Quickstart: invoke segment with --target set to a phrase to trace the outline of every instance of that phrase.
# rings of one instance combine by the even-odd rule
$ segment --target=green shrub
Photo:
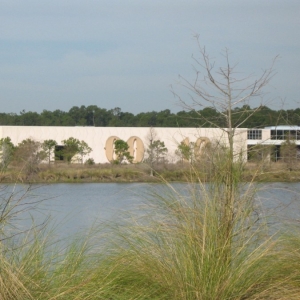
[[[95,162],[93,158],[90,158],[86,160],[85,163],[87,165],[95,165]]]

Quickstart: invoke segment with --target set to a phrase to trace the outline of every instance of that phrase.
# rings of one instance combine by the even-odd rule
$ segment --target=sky
[[[195,64],[192,57],[200,57],[195,36],[199,34],[199,42],[214,60],[216,68],[225,64],[222,52],[225,48],[229,49],[230,62],[235,66],[239,76],[252,76],[253,80],[270,67],[274,58],[278,55],[274,68],[276,74],[265,89],[267,102],[272,109],[280,109],[284,102],[284,109],[288,109],[300,107],[299,87],[300,75],[300,0],[294,0],[147,0],[54,0],[50,1],[30,0],[0,0],[0,112],[11,113],[18,113],[23,110],[41,112],[45,110],[53,111],[57,109],[67,111],[73,106],[96,105],[101,108],[110,109],[120,107],[122,111],[134,113],[156,111],[170,109],[173,113],[183,109],[171,91],[178,93],[182,99],[188,99],[188,93],[180,84],[179,75],[191,82],[195,79]],[[254,99],[253,106],[260,104]]]

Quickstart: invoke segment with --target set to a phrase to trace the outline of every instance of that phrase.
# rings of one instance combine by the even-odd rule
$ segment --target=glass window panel
[[[279,140],[283,140],[284,138],[284,132],[281,130],[277,130],[277,139]]]
[[[259,139],[259,141],[262,137],[262,131],[260,130],[248,130],[248,139],[254,140],[255,139]]]
[[[276,140],[277,138],[277,134],[276,130],[271,130],[271,138],[272,140]]]

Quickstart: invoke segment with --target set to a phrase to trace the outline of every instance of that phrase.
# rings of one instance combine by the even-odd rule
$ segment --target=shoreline
[[[150,176],[150,170],[149,166],[145,164],[131,165],[97,165],[93,166],[77,165],[43,165],[30,172],[14,167],[0,173],[0,183],[79,183],[153,183],[158,183],[163,181],[172,182],[210,181],[208,173],[204,173],[200,166],[191,168],[188,164],[184,165],[171,165],[158,166],[154,171],[154,176]],[[243,171],[242,179],[246,182],[254,181],[257,182],[300,182],[300,169],[295,166],[295,170],[286,169],[283,164],[276,163],[269,166],[268,168],[260,169],[248,163]],[[196,171],[197,177],[191,177],[191,173]]]

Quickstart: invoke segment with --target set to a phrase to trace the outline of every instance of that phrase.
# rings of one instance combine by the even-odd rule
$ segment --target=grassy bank
[[[87,166],[74,164],[70,165],[66,164],[60,164],[56,165],[41,165],[33,172],[29,173],[18,167],[11,168],[0,174],[0,182],[28,182],[41,183],[78,182],[132,182],[147,181],[151,179],[148,175],[146,166],[140,165],[116,166],[118,165],[107,165]]]
[[[280,220],[280,231],[274,231],[266,216],[268,212],[262,210],[254,201],[256,194],[256,186],[249,184],[236,186],[232,195],[235,200],[233,214],[228,228],[223,203],[226,198],[228,187],[215,181],[211,186],[203,185],[198,176],[198,184],[187,185],[186,190],[176,190],[166,182],[163,189],[150,192],[149,196],[141,195],[146,204],[147,214],[143,217],[132,215],[119,215],[124,225],[108,224],[80,233],[62,242],[56,240],[54,231],[46,225],[40,226],[33,225],[28,231],[18,232],[13,229],[22,213],[22,204],[27,194],[9,193],[5,190],[1,191],[1,208],[0,231],[1,235],[0,274],[0,299],[46,299],[96,299],[109,300],[148,299],[203,300],[220,299],[224,300],[265,299],[299,299],[300,291],[300,229],[298,222],[293,220],[286,224],[284,220]],[[197,172],[192,172],[189,177],[197,178]],[[219,172],[221,181],[224,173]]]
[[[150,176],[150,170],[149,166],[145,164],[123,165],[114,165],[108,164],[89,166],[77,164],[65,164],[49,165],[43,164],[30,173],[23,169],[17,166],[11,167],[0,174],[0,182],[5,183],[13,183],[17,182],[26,183],[69,183],[92,182],[158,182],[162,178],[169,182],[188,182],[192,180],[197,181],[199,177],[203,182],[209,180],[212,170],[203,170],[202,165],[195,165],[194,167],[197,171],[197,179],[193,179],[190,177],[191,166],[187,164],[167,164],[156,166],[154,170],[154,176]],[[252,181],[254,177],[256,181],[263,182],[300,182],[300,166],[295,165],[293,170],[288,169],[285,164],[278,162],[269,164],[263,168],[259,167],[255,164],[247,163],[244,167],[244,172],[242,177],[242,181]]]

